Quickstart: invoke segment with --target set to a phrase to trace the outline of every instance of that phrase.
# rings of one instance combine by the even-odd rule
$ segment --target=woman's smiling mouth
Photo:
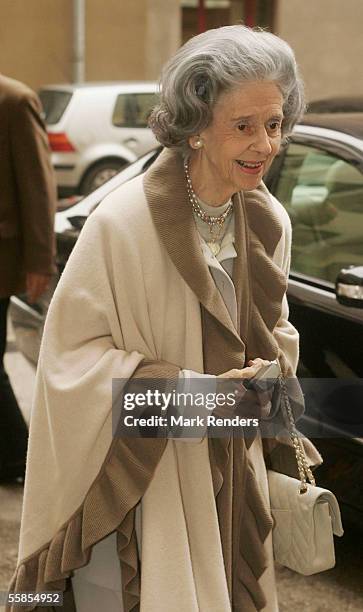
[[[249,174],[258,174],[265,163],[261,161],[259,162],[247,162],[240,160],[235,160],[238,165],[243,172]]]

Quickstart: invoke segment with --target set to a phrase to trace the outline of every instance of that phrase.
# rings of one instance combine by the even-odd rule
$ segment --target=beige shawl
[[[187,197],[181,157],[166,150],[144,176],[143,187],[140,176],[119,189],[106,199],[87,221],[56,290],[47,317],[37,373],[35,398],[31,426],[18,565],[11,587],[15,592],[65,588],[72,571],[88,563],[93,545],[116,529],[126,612],[139,609],[140,577],[134,525],[135,507],[148,490],[169,442],[164,439],[111,439],[111,378],[154,377],[177,379],[180,367],[216,374],[234,367],[243,367],[245,360],[259,355],[270,360],[278,356],[285,375],[292,375],[295,367],[284,354],[281,330],[276,329],[287,284],[286,275],[272,258],[283,235],[283,223],[264,186],[253,192],[235,195],[236,245],[238,255],[233,273],[241,326],[237,333],[204,260]],[[248,440],[210,439],[209,456],[229,595],[233,611],[254,612],[263,608],[266,600],[258,581],[267,566],[263,544],[271,528],[271,517],[247,454]],[[75,609],[69,594],[69,610]]]

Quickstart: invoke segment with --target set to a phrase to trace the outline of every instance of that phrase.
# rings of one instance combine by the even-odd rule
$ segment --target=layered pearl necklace
[[[189,171],[188,162],[184,161],[184,169],[186,178],[188,195],[193,211],[199,219],[208,224],[211,238],[207,243],[213,254],[216,256],[220,250],[220,244],[218,243],[225,221],[231,213],[233,209],[233,203],[231,201],[226,210],[218,216],[209,215],[203,210],[198,201],[198,199],[193,189]]]

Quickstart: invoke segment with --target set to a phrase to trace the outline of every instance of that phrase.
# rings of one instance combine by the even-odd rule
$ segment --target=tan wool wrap
[[[93,546],[110,533],[117,530],[125,612],[140,610],[140,571],[135,530],[135,507],[147,492],[167,446],[178,443],[165,439],[114,438],[111,434],[111,378],[161,378],[177,381],[181,367],[212,374],[243,367],[253,357],[278,358],[285,375],[294,375],[295,368],[283,350],[276,327],[287,285],[287,275],[272,259],[284,230],[264,184],[254,191],[234,195],[237,258],[233,270],[240,324],[236,330],[204,259],[188,199],[181,156],[165,149],[142,178],[137,177],[111,194],[87,220],[58,285],[47,316],[36,379],[36,390],[31,425],[18,566],[9,590],[16,591],[64,590],[66,612],[76,610],[68,580],[76,569],[88,564]],[[212,438],[205,441],[209,448],[209,457],[229,599],[232,612],[255,612],[263,609],[267,601],[258,581],[267,566],[264,543],[273,525],[268,505],[260,490],[247,450],[253,439]],[[38,610],[35,605],[21,608],[25,611]],[[179,446],[180,457],[188,451]]]

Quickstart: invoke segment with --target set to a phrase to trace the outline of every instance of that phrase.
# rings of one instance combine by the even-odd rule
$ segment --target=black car
[[[266,185],[285,207],[290,216],[293,229],[292,259],[288,290],[290,319],[300,333],[300,358],[298,372],[305,396],[307,410],[299,428],[313,438],[324,458],[324,464],[315,472],[318,484],[331,488],[340,500],[345,517],[361,525],[363,513],[363,389],[362,385],[363,371],[363,113],[307,114],[277,156],[265,179]],[[160,153],[159,148],[145,155],[77,204],[57,213],[55,226],[58,246],[58,267],[61,274],[86,218],[104,197],[121,184],[145,170]],[[29,305],[23,295],[11,299],[11,317],[19,347],[30,360],[37,361],[42,328],[54,285],[35,306]]]
[[[336,96],[333,97],[316,100],[310,102],[307,109],[309,113],[363,113],[363,96]]]

